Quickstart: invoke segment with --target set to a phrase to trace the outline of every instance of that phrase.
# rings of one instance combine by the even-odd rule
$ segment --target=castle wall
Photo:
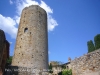
[[[71,61],[71,66],[73,74],[74,75],[100,75],[100,49],[99,49],[97,50],[96,50],[85,55],[75,59],[76,60]]]
[[[2,30],[0,30],[0,75],[2,75],[4,71],[7,59],[9,58],[9,47],[10,45],[8,41],[6,40],[4,31]]]
[[[48,39],[47,34],[47,16],[46,11],[37,5],[34,5],[27,7],[23,9],[21,16],[18,32],[17,37],[16,43],[15,50],[12,62],[12,65],[15,66],[21,67],[32,68],[36,70],[36,69],[39,70],[48,69],[48,41],[47,37]]]
[[[5,42],[5,35],[3,31],[1,29],[0,32],[0,66],[1,66],[3,54],[3,50],[5,45],[4,46]]]

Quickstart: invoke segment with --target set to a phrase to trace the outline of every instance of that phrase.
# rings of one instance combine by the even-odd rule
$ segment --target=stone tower
[[[19,26],[17,37],[15,49],[13,58],[12,62],[12,66],[24,67],[28,69],[29,68],[31,68],[33,70],[37,70],[37,71],[41,70],[48,69],[48,41],[47,26],[47,16],[46,11],[39,6],[37,5],[31,5],[31,6],[24,8],[22,12]],[[27,75],[29,74],[25,74],[23,75]],[[31,73],[33,73],[32,70]]]

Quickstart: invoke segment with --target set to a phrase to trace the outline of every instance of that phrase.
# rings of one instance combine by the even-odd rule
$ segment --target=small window
[[[28,28],[25,28],[24,31],[24,33],[28,32]]]

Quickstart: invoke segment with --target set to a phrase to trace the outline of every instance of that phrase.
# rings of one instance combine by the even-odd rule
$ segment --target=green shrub
[[[7,63],[11,64],[12,62],[12,57],[14,56],[10,56],[8,60],[7,58]]]
[[[72,75],[72,70],[71,69],[69,70],[64,69],[62,72],[62,75]]]

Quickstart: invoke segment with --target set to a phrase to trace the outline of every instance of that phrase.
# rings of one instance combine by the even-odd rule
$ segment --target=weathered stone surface
[[[5,42],[5,35],[3,31],[4,30],[0,30],[0,66],[1,66],[3,54],[3,50]]]
[[[27,7],[23,9],[22,13],[19,27],[17,37],[15,49],[15,51],[12,63],[13,66],[24,67],[31,68],[39,70],[48,69],[48,41],[47,37],[48,39],[47,34],[47,16],[46,11],[45,11],[40,7],[37,5],[33,5],[28,7]]]
[[[0,30],[0,75],[2,75],[4,71],[7,59],[8,57],[9,59],[9,47],[10,45],[8,41],[6,40],[4,31],[2,30]]]
[[[76,60],[71,61],[71,66],[73,73],[73,75],[100,75],[100,49],[97,49],[99,50],[95,50],[94,52],[91,52],[81,57],[74,59]]]

